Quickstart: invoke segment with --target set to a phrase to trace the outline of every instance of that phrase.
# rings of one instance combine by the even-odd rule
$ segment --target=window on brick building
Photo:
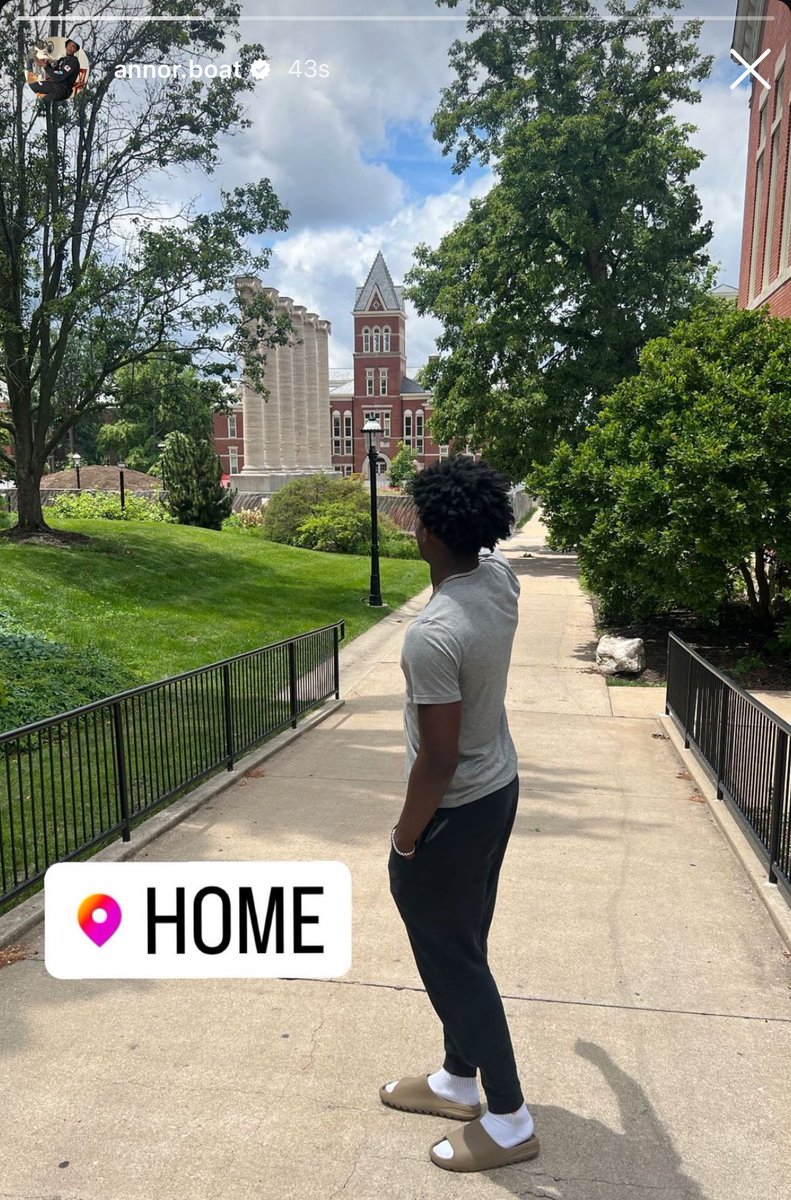
[[[371,346],[371,333],[370,328],[363,328],[363,351],[367,353],[370,352]]]
[[[344,455],[353,455],[353,414],[348,411],[344,413]]]
[[[388,392],[388,368],[380,368],[379,373],[379,389],[380,395],[386,396]]]
[[[391,409],[381,411],[365,410],[363,417],[365,422],[372,421],[378,422],[382,431],[382,437],[388,440],[391,436]]]
[[[366,368],[366,395],[371,396],[375,395],[374,388],[374,368]]]
[[[773,277],[773,243],[776,224],[776,217],[780,150],[781,122],[778,120],[773,129],[770,148],[770,169],[767,211],[767,220],[762,278],[762,287],[766,288]]]
[[[757,260],[760,246],[760,241],[763,223],[764,171],[765,154],[762,149],[757,162],[754,198],[753,223],[753,232],[751,252],[750,277],[749,292],[751,297],[756,296],[759,285],[759,276]]]
[[[439,459],[447,459],[449,456],[449,444],[441,444],[439,447]]]
[[[237,419],[236,414],[229,414],[227,419],[228,427],[228,437],[233,438],[237,437]]]
[[[341,414],[335,411],[332,416],[333,434],[333,454],[338,455],[342,455],[342,437]]]
[[[423,454],[424,450],[424,434],[425,430],[424,415],[422,411],[418,410],[415,414],[415,449],[419,454]]]
[[[373,332],[373,351],[376,353],[381,351],[381,331],[379,327],[374,327]]]
[[[404,444],[410,447],[413,445],[413,417],[411,411],[405,411],[403,418],[403,439]]]
[[[229,472],[231,475],[235,475],[239,473],[239,456],[238,447],[229,447],[228,453],[229,455]]]
[[[390,352],[391,348],[391,330],[389,326],[385,326],[383,330],[383,350],[386,352]]]

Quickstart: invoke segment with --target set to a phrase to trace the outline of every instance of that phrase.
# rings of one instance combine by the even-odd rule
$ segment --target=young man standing
[[[444,1030],[444,1066],[428,1076],[403,1078],[380,1089],[381,1102],[396,1109],[453,1118],[469,1123],[433,1146],[429,1157],[439,1167],[453,1171],[477,1171],[524,1161],[537,1155],[540,1146],[520,1086],[511,1039],[501,999],[487,962],[487,939],[494,909],[499,873],[515,817],[518,795],[517,756],[503,708],[512,646],[518,619],[519,584],[506,559],[492,550],[511,531],[513,516],[505,480],[485,464],[453,457],[419,472],[412,489],[418,514],[417,537],[422,557],[429,563],[434,591],[427,606],[406,632],[401,664],[406,680],[407,794],[401,815],[391,834],[390,890],[403,920],[423,983]],[[482,1116],[476,1077],[479,1067],[488,1110]]]

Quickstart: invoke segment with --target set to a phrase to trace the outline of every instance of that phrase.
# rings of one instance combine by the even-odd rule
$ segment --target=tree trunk
[[[42,472],[17,470],[17,490],[18,522],[14,532],[18,535],[44,533],[51,532],[44,519],[40,494],[40,484]]]

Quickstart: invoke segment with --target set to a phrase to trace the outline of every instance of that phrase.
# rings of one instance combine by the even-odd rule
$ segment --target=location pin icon
[[[115,899],[109,895],[96,893],[85,898],[79,906],[77,918],[82,931],[100,948],[116,933],[121,921],[121,908]]]

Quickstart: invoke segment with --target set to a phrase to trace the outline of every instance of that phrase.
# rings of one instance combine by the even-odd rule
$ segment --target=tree
[[[160,459],[159,445],[168,433],[179,431],[196,440],[210,440],[212,435],[212,416],[228,406],[228,395],[220,381],[202,378],[178,349],[173,346],[166,355],[149,359],[138,366],[124,368],[116,374],[113,384],[117,420],[101,426],[97,441],[98,449],[105,454],[112,452],[134,469],[149,473]]]
[[[95,411],[110,379],[123,368],[142,363],[176,341],[205,375],[228,380],[242,353],[251,382],[259,384],[267,346],[288,339],[288,319],[274,314],[271,302],[263,294],[243,306],[229,291],[235,276],[265,270],[270,252],[249,250],[246,241],[286,227],[288,213],[279,204],[268,179],[220,192],[218,208],[188,204],[174,212],[173,189],[178,173],[195,167],[210,175],[219,162],[219,138],[249,125],[242,102],[255,85],[249,70],[252,60],[266,56],[261,45],[245,45],[236,54],[240,70],[230,78],[189,79],[188,60],[216,59],[237,33],[240,4],[159,0],[155,12],[180,20],[81,21],[80,40],[92,65],[87,87],[75,100],[57,104],[38,102],[24,81],[25,47],[41,35],[66,34],[62,0],[34,0],[27,8],[33,19],[18,23],[13,12],[0,12],[0,68],[6,97],[0,106],[0,375],[8,388],[10,412],[0,415],[0,461],[16,473],[19,509],[18,536],[46,532],[38,487],[47,457],[82,418]],[[120,63],[168,63],[185,73],[180,80],[148,80],[139,85],[118,77]],[[127,17],[146,17],[149,5],[134,0],[123,7]],[[13,455],[2,447],[11,436]],[[154,184],[169,190],[158,197]]]
[[[181,524],[219,530],[233,508],[233,490],[223,487],[221,462],[212,444],[207,440],[195,439],[183,433],[173,432],[166,439],[161,462],[163,479],[167,492],[167,501],[170,514]]]
[[[403,487],[416,477],[417,471],[415,464],[418,457],[417,453],[403,442],[399,442],[396,455],[392,458],[389,474],[389,482],[392,487]]]
[[[562,443],[550,464],[535,471],[529,485],[540,493],[553,545],[579,548],[581,569],[588,584],[602,597],[607,619],[624,620],[683,605],[711,615],[740,588],[744,590],[756,623],[768,629],[784,609],[791,546],[791,321],[770,317],[764,310],[746,311],[712,300],[700,307],[666,337],[651,342],[641,353],[639,374],[623,382],[607,400],[580,447]]]
[[[420,244],[408,279],[410,296],[421,314],[431,313],[443,323],[439,359],[428,364],[424,379],[433,391],[432,431],[437,442],[468,441],[514,480],[523,479],[530,463],[546,461],[560,437],[577,442],[597,410],[600,399],[636,370],[640,349],[688,313],[708,283],[705,247],[711,236],[690,178],[703,156],[688,144],[692,128],[671,115],[678,101],[698,102],[696,82],[706,77],[712,63],[698,53],[699,22],[672,23],[682,0],[640,0],[627,11],[624,0],[606,0],[607,22],[590,0],[470,0],[467,38],[450,48],[456,80],[444,90],[433,126],[446,154],[455,149],[455,172],[462,173],[476,157],[494,168],[495,184],[435,249]],[[439,0],[453,8],[458,0]]]

